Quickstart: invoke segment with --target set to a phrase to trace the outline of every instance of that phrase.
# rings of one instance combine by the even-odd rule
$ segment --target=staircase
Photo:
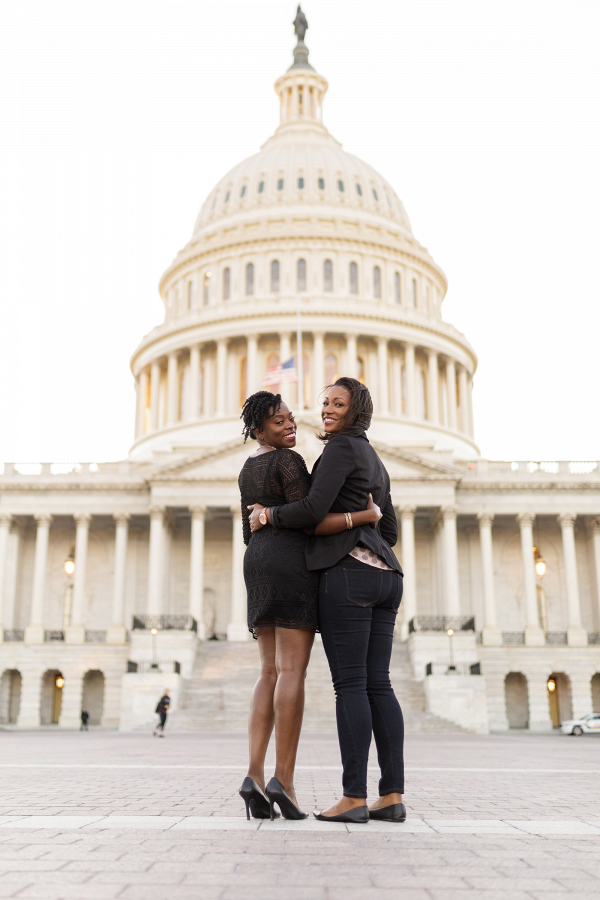
[[[247,728],[248,712],[253,688],[257,678],[259,659],[257,642],[237,643],[207,641],[200,644],[193,677],[185,690],[180,707],[169,715],[169,731],[231,732],[244,733]],[[465,733],[460,727],[425,711],[425,697],[422,683],[414,681],[406,644],[394,644],[391,665],[391,679],[403,712],[406,731],[410,733]],[[306,698],[303,730],[310,733],[336,733],[335,704],[329,669],[321,641],[314,644],[306,682]]]

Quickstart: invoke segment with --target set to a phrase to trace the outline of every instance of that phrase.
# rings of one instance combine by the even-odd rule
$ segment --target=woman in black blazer
[[[314,465],[309,495],[300,501],[265,509],[263,517],[275,528],[313,529],[328,512],[341,512],[347,515],[348,530],[325,537],[310,537],[305,548],[308,570],[321,570],[319,593],[319,624],[336,694],[336,716],[343,767],[343,798],[315,817],[328,821],[368,822],[369,818],[404,821],[406,814],[403,799],[403,717],[390,682],[389,669],[396,616],[402,596],[402,570],[391,548],[397,542],[397,523],[391,499],[389,475],[366,436],[374,407],[368,389],[354,378],[341,377],[327,390],[322,409],[324,452]],[[378,799],[369,809],[366,804],[368,756],[372,733],[375,737],[381,774]],[[382,511],[382,518],[373,526],[353,527],[352,514],[364,509],[369,492]],[[256,503],[250,518],[252,531],[262,526],[258,518],[265,508]]]

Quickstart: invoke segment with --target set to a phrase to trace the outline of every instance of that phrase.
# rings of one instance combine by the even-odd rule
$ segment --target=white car
[[[594,713],[579,720],[569,720],[562,723],[561,728],[562,733],[573,735],[581,735],[584,733],[591,733],[595,732],[600,733],[600,713]]]

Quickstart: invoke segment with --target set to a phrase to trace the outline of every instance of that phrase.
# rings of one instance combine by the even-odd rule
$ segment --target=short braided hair
[[[244,428],[242,432],[245,444],[248,437],[256,440],[255,431],[260,431],[263,427],[265,420],[274,416],[278,411],[282,403],[282,398],[280,394],[274,394],[268,391],[258,391],[247,398],[243,405],[240,418],[243,420]]]

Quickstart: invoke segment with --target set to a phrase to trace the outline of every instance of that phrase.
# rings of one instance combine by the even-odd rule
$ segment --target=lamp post
[[[152,670],[158,670],[158,665],[156,659],[156,639],[157,631],[156,627],[151,629],[152,641],[152,652],[153,660],[151,666]]]
[[[450,661],[450,665],[448,671],[455,672],[455,668],[453,656],[453,640],[452,640],[454,632],[453,628],[448,628],[447,632],[449,639]]]

